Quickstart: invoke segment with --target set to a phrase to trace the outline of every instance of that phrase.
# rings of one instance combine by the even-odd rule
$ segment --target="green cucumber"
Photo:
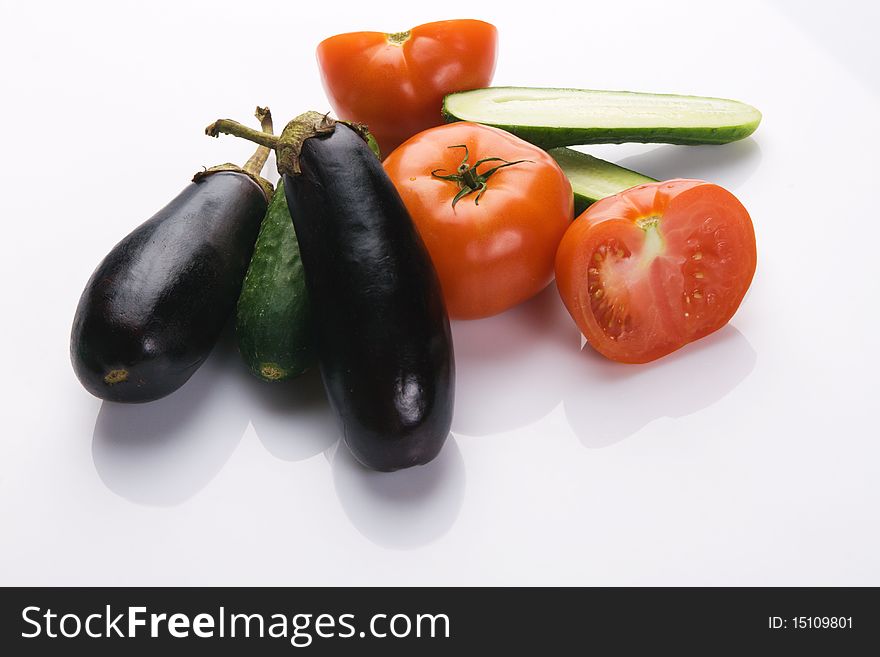
[[[310,309],[298,243],[286,201],[283,183],[279,182],[263,220],[237,305],[236,334],[240,353],[253,374],[266,381],[277,381],[295,377],[305,372],[312,364],[314,359]]]
[[[450,94],[444,98],[443,113],[448,121],[462,120],[476,122],[501,128],[544,148],[601,143],[620,143],[721,144],[745,138],[754,132],[761,120],[761,113],[752,106],[733,100],[692,96],[612,91],[515,87],[492,87]]]
[[[657,181],[652,178],[587,154],[567,148],[555,148],[547,151],[555,159],[571,182],[575,204],[575,216],[579,215],[591,204],[601,199],[638,185]]]

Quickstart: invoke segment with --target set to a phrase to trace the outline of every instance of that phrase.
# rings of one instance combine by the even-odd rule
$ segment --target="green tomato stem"
[[[455,182],[459,185],[459,191],[452,200],[453,209],[458,201],[472,193],[477,192],[474,202],[478,205],[481,198],[486,191],[489,178],[500,169],[527,162],[534,163],[530,160],[519,160],[511,162],[499,157],[491,157],[478,160],[473,165],[469,165],[469,151],[465,144],[449,146],[448,148],[464,148],[464,157],[455,174],[442,175],[437,173],[445,169],[435,169],[430,173],[434,177]],[[488,162],[501,162],[503,163],[480,173],[477,167]]]

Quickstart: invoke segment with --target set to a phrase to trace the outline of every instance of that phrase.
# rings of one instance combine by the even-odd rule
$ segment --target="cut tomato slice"
[[[756,268],[755,233],[747,210],[729,191],[705,181],[681,179],[641,185],[597,202],[572,223],[561,242],[556,259],[557,284],[564,303],[592,347],[613,361],[640,363],[653,361],[724,326],[737,310],[751,282]]]

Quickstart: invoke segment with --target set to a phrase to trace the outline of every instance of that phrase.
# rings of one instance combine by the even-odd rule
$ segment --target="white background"
[[[727,96],[755,104],[765,116],[753,139],[722,147],[602,146],[590,151],[655,177],[702,177],[727,186],[749,207],[757,232],[760,264],[751,290],[730,327],[651,366],[621,366],[585,351],[553,288],[501,317],[453,325],[459,378],[452,438],[432,465],[390,475],[363,471],[336,442],[317,375],[274,388],[249,378],[228,337],[186,387],[161,402],[137,406],[103,404],[80,388],[68,361],[69,329],[78,297],[93,268],[117,241],[171,199],[201,166],[247,159],[252,145],[232,138],[208,139],[202,128],[218,116],[249,120],[255,104],[269,104],[279,125],[305,109],[327,110],[312,53],[321,37],[358,29],[394,31],[461,13],[440,3],[158,2],[113,4],[4,2],[0,16],[2,287],[0,487],[0,584],[226,584],[230,585],[371,584],[880,584],[880,433],[877,429],[878,314],[877,195],[880,105],[877,3],[736,2],[469,3],[468,9],[501,30],[496,84],[622,89]]]

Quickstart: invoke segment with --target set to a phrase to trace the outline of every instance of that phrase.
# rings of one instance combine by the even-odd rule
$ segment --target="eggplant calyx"
[[[192,182],[198,182],[213,174],[223,172],[232,172],[242,174],[254,181],[258,185],[268,201],[270,200],[274,192],[274,188],[273,184],[264,178],[238,165],[231,163],[224,163],[226,164],[217,165],[196,173],[192,178]]]
[[[276,154],[279,173],[283,175],[298,175],[302,174],[300,159],[303,144],[308,138],[319,137],[331,134],[335,129],[337,121],[329,117],[329,113],[323,114],[313,111],[307,111],[288,123],[283,130],[276,147]]]
[[[283,175],[301,175],[300,158],[303,144],[308,138],[321,137],[331,134],[335,129],[336,124],[343,124],[349,128],[365,141],[376,156],[380,157],[378,145],[366,125],[350,121],[333,119],[328,114],[322,114],[315,111],[309,111],[302,114],[287,124],[282,132],[276,147],[276,154],[279,173]]]
[[[338,123],[342,123],[348,127],[364,140],[379,160],[382,160],[380,149],[378,143],[368,128],[366,124],[345,120],[337,120]]]

